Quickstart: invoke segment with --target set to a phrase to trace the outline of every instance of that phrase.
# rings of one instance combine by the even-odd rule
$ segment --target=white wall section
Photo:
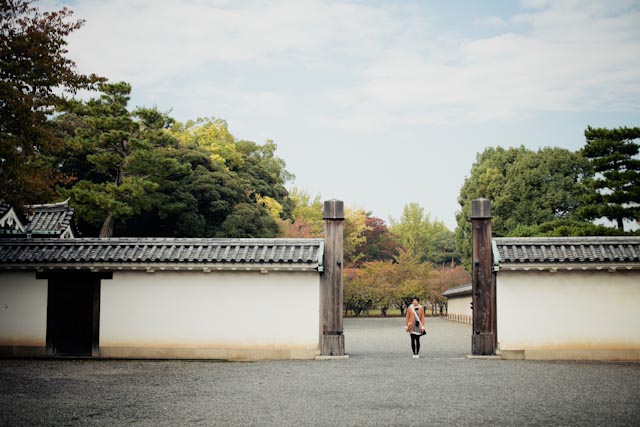
[[[48,280],[37,280],[35,271],[28,272],[5,272],[0,275],[0,346],[46,346],[46,327]]]
[[[109,348],[194,349],[193,355],[199,354],[197,349],[300,350],[316,351],[319,347],[319,276],[317,272],[269,272],[265,275],[258,272],[181,272],[114,272],[112,280],[103,280],[101,285],[100,354],[110,354]],[[116,352],[110,353],[127,357],[126,351]]]
[[[566,351],[570,352],[581,351],[640,351],[640,271],[559,271],[555,273],[544,271],[511,271],[501,270],[497,277],[497,324],[499,349],[519,351]]]

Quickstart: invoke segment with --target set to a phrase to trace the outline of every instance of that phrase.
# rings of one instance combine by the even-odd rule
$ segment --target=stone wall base
[[[313,360],[320,354],[320,350],[308,349],[243,349],[185,348],[148,348],[126,347],[101,347],[98,356],[65,356],[64,358],[118,359],[189,359],[246,361],[269,360]],[[49,358],[53,356],[47,355],[46,347],[32,347],[17,346],[13,347],[0,347],[0,357],[6,358],[37,357]]]
[[[600,349],[596,350],[588,349],[583,350],[577,349],[547,349],[543,350],[527,349],[525,350],[498,350],[497,353],[502,359],[509,360],[580,360],[603,361],[636,361],[640,362],[640,349],[626,349],[618,350],[614,349],[606,350]]]

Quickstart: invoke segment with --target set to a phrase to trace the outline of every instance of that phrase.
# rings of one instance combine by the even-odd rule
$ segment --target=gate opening
[[[99,349],[99,327],[100,279],[99,275],[88,273],[62,273],[49,276],[48,287],[47,322],[47,334],[46,338],[48,354],[52,356],[91,356],[98,355]]]

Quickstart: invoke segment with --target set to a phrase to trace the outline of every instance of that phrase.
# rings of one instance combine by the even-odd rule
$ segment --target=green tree
[[[364,312],[373,307],[376,296],[376,289],[372,282],[372,278],[368,271],[363,269],[349,268],[345,268],[344,273],[344,288],[343,303],[345,311],[351,310],[357,318]]]
[[[470,267],[471,241],[470,203],[473,199],[484,197],[492,201],[492,231],[495,236],[505,236],[519,226],[529,226],[561,219],[577,219],[577,209],[587,193],[584,181],[593,175],[589,161],[580,154],[559,148],[544,148],[537,151],[529,150],[521,146],[517,148],[488,148],[479,155],[461,189],[458,200],[461,209],[457,216],[456,245],[463,258],[463,266]]]
[[[555,220],[533,225],[519,225],[508,233],[507,237],[558,237],[581,236],[597,236],[620,235],[630,234],[616,228],[607,227],[602,225],[597,225],[590,222],[564,219]]]
[[[345,214],[344,229],[344,259],[345,265],[352,266],[357,264],[359,260],[364,257],[364,253],[361,251],[362,245],[366,243],[366,233],[369,229],[366,223],[366,213],[361,209],[356,209],[346,208],[344,214]]]
[[[392,298],[396,307],[400,310],[402,315],[411,302],[413,297],[418,297],[423,301],[427,300],[431,294],[428,285],[432,270],[432,265],[427,262],[422,262],[418,256],[414,253],[404,249],[400,249],[398,254],[394,259],[396,266],[396,273],[393,279],[392,290]]]
[[[291,211],[290,219],[285,219],[279,223],[284,237],[300,237],[304,238],[317,237],[322,237],[324,232],[323,211],[323,205],[320,194],[314,195],[301,188],[294,187],[289,190],[288,201]]]
[[[279,233],[279,229],[277,224],[274,219],[270,216],[262,206],[254,203],[240,203],[234,206],[233,210],[222,223],[221,232],[217,234],[222,237],[256,238],[261,237],[276,237]]]
[[[588,219],[593,219],[603,217],[615,222],[619,230],[624,230],[624,220],[637,221],[640,217],[640,159],[638,155],[640,148],[640,128],[628,128],[624,127],[615,129],[595,128],[588,127],[585,132],[586,144],[582,151],[584,155],[590,160],[597,174],[594,178],[589,180],[588,184],[592,191],[585,205],[581,210],[582,215]]]
[[[418,203],[410,203],[404,206],[402,215],[399,221],[392,220],[392,230],[395,235],[398,236],[399,242],[404,249],[419,258],[424,259],[428,257],[429,248],[428,231],[430,224],[430,217]]]
[[[427,261],[438,264],[442,263],[451,262],[458,258],[455,247],[455,234],[448,229],[441,221],[435,220],[432,221],[428,213],[425,212],[424,208],[416,203],[409,203],[404,207],[402,216],[399,221],[392,221],[392,226],[391,230],[398,239],[398,246],[402,247],[416,256],[423,262]]]
[[[60,161],[62,170],[81,179],[66,192],[73,198],[80,218],[90,224],[96,225],[101,223],[99,237],[109,237],[113,235],[115,223],[124,221],[134,215],[139,215],[148,205],[150,201],[147,195],[157,188],[157,184],[151,179],[151,174],[164,172],[166,165],[162,165],[155,152],[151,134],[147,132],[151,112],[147,110],[141,110],[142,120],[137,120],[127,109],[131,88],[129,84],[123,82],[112,84],[100,84],[101,96],[86,102],[72,101],[66,105],[66,114],[57,120],[62,123],[71,121],[77,124],[68,142],[68,150]]]
[[[242,154],[238,150],[233,135],[229,132],[227,122],[221,119],[211,118],[198,118],[196,121],[190,120],[184,123],[177,123],[172,126],[171,131],[172,136],[179,140],[182,145],[203,148],[210,153],[212,159],[217,160],[225,164],[229,169],[234,170],[241,166],[244,161]]]
[[[93,74],[84,76],[76,71],[74,62],[67,58],[67,36],[82,27],[84,20],[70,21],[72,13],[67,7],[57,11],[41,13],[29,0],[2,1],[0,12],[0,183],[0,198],[14,205],[20,205],[27,202],[41,202],[52,197],[56,183],[66,183],[66,177],[57,171],[53,157],[62,147],[63,141],[54,131],[48,119],[64,101],[65,94],[74,93],[80,89],[94,89],[97,83],[104,80]]]

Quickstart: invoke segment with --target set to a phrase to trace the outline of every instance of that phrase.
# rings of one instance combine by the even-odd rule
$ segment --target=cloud
[[[547,3],[529,1],[527,7],[532,9],[511,18],[518,33],[506,33],[479,39],[442,37],[437,43],[428,45],[426,55],[415,52],[393,53],[369,65],[359,86],[338,89],[328,96],[340,108],[333,124],[350,128],[392,128],[397,125],[454,124],[521,117],[540,111],[551,112],[596,110],[601,111],[640,111],[640,30],[636,23],[640,21],[640,11],[637,4],[618,2],[611,8],[571,1]]]
[[[473,24],[475,27],[479,27],[498,28],[504,26],[505,22],[501,17],[495,16],[485,16],[487,17],[482,17],[474,19]]]
[[[314,0],[241,1],[163,0],[113,0],[109,1],[83,1],[74,6],[77,16],[87,20],[87,26],[72,36],[69,50],[82,68],[92,67],[116,79],[123,79],[136,83],[154,82],[179,73],[216,63],[292,61],[305,63],[334,62],[336,58],[347,56],[365,57],[408,29],[401,27],[411,21],[399,22],[393,19],[394,12],[358,3]]]
[[[220,1],[198,0],[86,0],[73,5],[77,17],[87,19],[85,27],[71,35],[69,50],[82,72],[93,72],[132,83],[135,90],[174,98],[174,105],[191,101],[191,111],[215,102],[217,114],[247,116],[253,114],[287,115],[304,98],[314,99],[295,113],[320,126],[360,129],[390,129],[398,125],[446,124],[506,119],[543,111],[638,111],[640,96],[640,12],[639,3],[626,0],[603,2],[524,0],[520,12],[509,17],[478,17],[471,24],[495,29],[493,36],[480,38],[446,31],[437,32],[437,20],[417,3],[392,4],[328,0]],[[268,82],[299,78],[305,79],[298,91],[283,91]],[[236,66],[252,71],[237,78],[221,75],[221,70],[234,71]],[[504,27],[513,32],[497,32]]]

